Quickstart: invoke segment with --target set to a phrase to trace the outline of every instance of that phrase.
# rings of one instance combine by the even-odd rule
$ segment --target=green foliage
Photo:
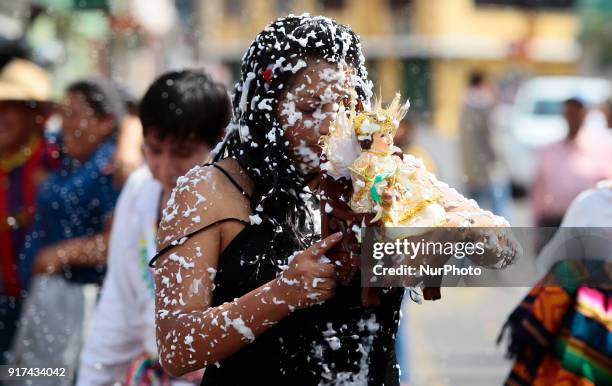
[[[579,8],[581,24],[580,38],[583,43],[594,49],[595,58],[596,64],[603,67],[612,66],[612,1],[608,0],[581,0],[579,4]]]
[[[73,7],[76,9],[84,9],[93,10],[91,9],[108,10],[109,8],[109,1],[107,0],[73,0]]]

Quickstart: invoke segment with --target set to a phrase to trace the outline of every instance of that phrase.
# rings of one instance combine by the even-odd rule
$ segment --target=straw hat
[[[22,59],[12,59],[0,72],[0,101],[46,102],[49,102],[51,87],[49,79],[44,70],[32,62]]]

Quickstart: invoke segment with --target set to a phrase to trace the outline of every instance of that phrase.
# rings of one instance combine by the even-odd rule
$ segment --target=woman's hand
[[[39,251],[33,264],[32,269],[33,274],[41,274],[39,273],[53,274],[62,271],[65,266],[96,267],[106,264],[107,249],[109,236],[109,230],[104,231],[90,236],[71,238],[43,248]]]
[[[32,270],[33,274],[54,274],[60,271],[64,264],[61,258],[57,246],[49,246],[41,249],[37,255],[33,265]]]
[[[312,246],[294,256],[286,270],[277,278],[277,285],[281,288],[279,292],[285,294],[284,299],[290,307],[299,309],[309,307],[315,304],[318,304],[332,297],[335,293],[336,281],[336,270],[334,265],[323,254],[330,249],[342,239],[342,232],[338,232],[318,242]]]

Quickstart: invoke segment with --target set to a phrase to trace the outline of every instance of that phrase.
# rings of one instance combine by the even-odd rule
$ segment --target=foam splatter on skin
[[[292,145],[292,156],[297,162],[301,174],[307,174],[318,169],[321,149],[318,142],[322,126],[327,126],[336,119],[341,103],[347,104],[351,100],[355,100],[358,96],[354,93],[355,85],[351,82],[356,79],[350,75],[355,71],[344,63],[337,63],[320,70],[305,73],[303,83],[294,84],[287,92],[283,101],[280,105],[279,114],[282,128],[285,138],[289,138]],[[297,141],[290,136],[297,131],[301,131],[304,138]],[[316,64],[317,60],[311,60],[311,64]]]

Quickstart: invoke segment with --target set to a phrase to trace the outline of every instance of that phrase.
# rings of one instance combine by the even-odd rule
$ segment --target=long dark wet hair
[[[306,184],[305,177],[293,164],[289,144],[284,137],[284,132],[276,116],[277,105],[285,90],[289,88],[297,70],[307,64],[308,60],[317,59],[333,63],[345,63],[353,69],[352,81],[358,98],[368,104],[371,94],[371,84],[368,80],[359,38],[350,28],[326,17],[296,16],[291,15],[279,19],[270,24],[258,35],[242,58],[241,77],[235,88],[233,99],[234,116],[228,133],[215,156],[215,161],[228,157],[235,158],[254,183],[255,188],[251,198],[251,209],[264,220],[272,222],[277,230],[292,234],[300,247],[307,247],[304,231],[306,225],[312,225],[304,194]]]

